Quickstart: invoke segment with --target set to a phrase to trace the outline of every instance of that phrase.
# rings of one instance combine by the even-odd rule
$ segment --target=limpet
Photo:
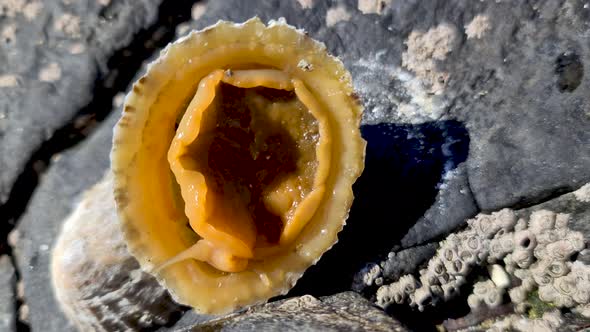
[[[353,90],[350,75],[339,60],[327,54],[325,46],[280,20],[271,22],[266,26],[256,17],[241,24],[221,21],[205,30],[194,32],[168,46],[135,84],[126,99],[123,115],[115,128],[111,157],[118,213],[129,249],[144,269],[155,275],[177,302],[191,306],[199,312],[220,314],[263,302],[276,295],[285,294],[311,265],[337,241],[337,235],[344,225],[353,199],[352,186],[364,168],[365,143],[359,131],[362,108]]]

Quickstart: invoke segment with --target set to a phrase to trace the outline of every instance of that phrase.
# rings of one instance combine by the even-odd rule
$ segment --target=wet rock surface
[[[314,38],[325,42],[329,50],[343,60],[365,105],[362,133],[368,143],[366,170],[354,188],[356,200],[339,243],[306,273],[289,296],[312,294],[304,299],[332,315],[338,315],[324,296],[350,290],[356,274],[369,264],[383,264],[381,277],[391,278],[414,271],[432,255],[436,243],[477,213],[511,207],[524,214],[540,208],[572,214],[571,228],[590,238],[589,205],[572,192],[590,181],[590,83],[588,71],[590,64],[590,11],[585,1],[534,1],[516,5],[507,2],[449,1],[380,1],[384,5],[369,6],[367,1],[252,1],[212,1],[192,10],[194,20],[177,27],[179,35],[224,19],[243,21],[257,14],[265,21],[283,16],[291,24],[304,29]],[[118,116],[118,108],[110,107],[116,88],[125,89],[117,74],[125,71],[123,56],[112,61],[145,27],[154,33],[162,23],[160,1],[129,1],[47,2],[25,1],[17,10],[6,7],[12,1],[0,1],[0,183],[0,240],[10,228],[4,216],[19,217],[18,209],[26,211],[18,220],[18,239],[14,251],[24,286],[32,331],[64,331],[68,325],[55,302],[49,279],[49,257],[62,221],[70,213],[79,194],[96,182],[107,168],[112,128]],[[277,309],[281,304],[272,304],[265,308],[207,324],[202,327],[244,328],[266,316],[288,314]],[[53,143],[67,140],[62,128],[81,140],[92,130],[94,119],[102,122],[96,131],[82,143],[52,158],[35,152],[41,145],[58,152]],[[24,167],[33,174],[45,167],[33,168],[40,156],[44,164],[49,163],[29,203],[19,192]],[[189,311],[169,330],[190,327],[203,318]],[[398,320],[423,319],[421,315],[392,313]]]

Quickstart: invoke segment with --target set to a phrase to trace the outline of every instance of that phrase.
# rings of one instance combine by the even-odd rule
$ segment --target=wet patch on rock
[[[555,62],[555,72],[558,78],[557,81],[557,85],[560,92],[572,92],[576,90],[580,84],[584,75],[584,67],[578,55],[573,52],[566,52],[558,57]]]

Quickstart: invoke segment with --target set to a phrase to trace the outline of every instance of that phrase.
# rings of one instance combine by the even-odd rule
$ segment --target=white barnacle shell
[[[548,272],[548,268],[550,261],[548,260],[542,260],[533,264],[530,268],[533,280],[539,285],[547,285],[552,283],[554,279]]]
[[[513,262],[520,268],[527,268],[533,263],[534,259],[533,251],[531,250],[516,248],[511,255]]]
[[[173,302],[168,293],[151,275],[142,272],[138,263],[127,250],[115,211],[115,202],[113,196],[112,176],[108,173],[104,179],[85,193],[82,200],[64,223],[52,253],[51,270],[52,283],[55,295],[62,309],[70,321],[81,331],[124,331],[137,330],[167,323],[172,313],[179,311],[179,306]]]
[[[518,331],[550,332],[557,331],[563,323],[563,318],[562,320],[561,313],[557,310],[552,311],[544,313],[541,319],[531,319],[527,317],[514,315],[510,316],[509,320],[511,324],[502,331],[509,331],[513,330]]]
[[[555,221],[556,215],[554,212],[547,210],[539,210],[531,213],[529,221],[529,228],[533,233],[538,234],[543,231],[553,229],[555,225]]]
[[[564,276],[569,273],[570,270],[566,263],[562,261],[558,260],[550,260],[546,268],[546,272],[551,276],[554,278],[556,278]]]
[[[377,290],[376,295],[377,301],[377,305],[383,308],[385,308],[391,304],[393,300],[391,294],[391,293],[396,291],[396,285],[395,285],[389,284],[391,285],[386,285],[382,286]]]
[[[583,304],[585,305],[580,305],[574,308],[573,311],[587,318],[590,318],[590,304]]]
[[[481,298],[473,294],[472,294],[468,296],[467,301],[468,304],[471,309],[473,310],[478,309],[481,305],[482,303]]]
[[[570,215],[568,214],[563,213],[559,213],[556,215],[555,222],[555,228],[558,229],[567,229],[569,221],[570,221]]]
[[[528,225],[526,220],[521,218],[520,220],[519,218],[514,227],[514,231],[518,231],[527,229]]]
[[[490,241],[489,248],[488,262],[493,263],[505,257],[506,255],[514,250],[514,237],[512,233],[508,233],[503,235],[499,237],[496,237]]]
[[[439,256],[436,256],[428,262],[427,271],[431,273],[436,276],[438,276],[442,275],[446,273],[446,269],[444,264]]]
[[[571,279],[567,277],[556,278],[553,283],[544,285],[539,287],[539,297],[542,301],[549,302],[558,307],[572,307],[575,303],[572,297],[575,291],[575,285]]]
[[[419,284],[413,275],[409,274],[410,275],[405,275],[401,277],[398,281],[401,291],[408,295],[414,292]]]
[[[474,285],[473,292],[468,299],[468,303],[471,308],[474,309],[478,307],[483,303],[492,308],[497,306],[502,303],[502,295],[504,294],[504,290],[496,286],[492,280],[485,280],[487,281],[478,282]]]
[[[575,240],[571,242],[568,238],[551,243],[546,246],[545,250],[548,256],[554,259],[562,261],[568,259],[572,255],[578,251],[575,245]]]
[[[528,294],[535,288],[536,284],[532,278],[527,278],[522,280],[522,284],[519,286],[513,288],[508,291],[511,301],[516,304],[520,304],[526,301]]]
[[[500,228],[500,226],[496,224],[494,218],[490,215],[482,214],[478,214],[475,218],[471,220],[470,226],[477,232],[477,234],[483,238],[487,238],[488,239],[492,238],[495,234]]]
[[[510,273],[513,273],[516,268],[516,264],[513,260],[511,252],[510,254],[508,254],[504,257],[503,261],[505,265],[506,271]]]
[[[466,249],[461,248],[463,249],[460,249],[458,255],[460,260],[466,264],[468,266],[475,264],[478,260],[478,256],[477,253],[479,252],[475,251]]]
[[[388,306],[392,303],[402,304],[413,294],[418,286],[418,282],[413,275],[403,275],[398,281],[393,283],[389,285],[382,286],[378,289],[377,294],[377,301],[378,305],[384,308]]]
[[[383,308],[386,308],[393,303],[402,304],[406,298],[404,291],[398,282],[389,285],[385,285],[380,287],[377,291],[377,305]]]
[[[488,307],[493,308],[494,308],[502,304],[502,297],[504,293],[504,289],[497,288],[495,287],[488,292],[484,298],[484,301]]]
[[[505,208],[499,211],[495,212],[492,213],[492,217],[495,218],[496,221],[495,221],[498,226],[507,232],[512,231],[515,225],[516,225],[517,219],[516,215],[513,210]]]
[[[440,283],[439,279],[441,277],[434,274],[434,273],[429,270],[423,269],[421,274],[419,278],[422,285],[431,285],[438,284]],[[448,278],[448,274],[446,272],[443,274],[441,274],[441,276],[446,275]]]
[[[510,277],[502,266],[498,264],[494,264],[490,266],[488,266],[488,272],[490,275],[490,277],[496,287],[503,289],[504,289],[508,288],[511,284]]]
[[[519,231],[514,233],[514,246],[517,248],[525,250],[532,251],[537,244],[536,239],[536,238],[533,232],[526,230],[522,230],[524,231]]]
[[[573,297],[573,300],[579,304],[588,304],[590,301],[590,283],[577,283],[577,288],[575,292],[572,297]]]
[[[477,252],[484,249],[483,246],[483,242],[481,238],[475,233],[472,233],[467,236],[464,237],[462,241],[462,247],[467,250],[474,251],[472,252]]]
[[[429,287],[419,287],[414,294],[412,301],[415,306],[417,306],[420,311],[423,311],[425,306],[430,305],[434,300],[433,295]]]
[[[441,285],[441,286],[443,293],[443,297],[445,301],[447,301],[455,297],[459,294],[460,286],[461,286],[459,282],[453,281],[449,282]]]
[[[457,258],[453,260],[446,263],[445,265],[450,275],[457,276],[466,275],[471,269],[470,265],[460,259],[457,254]]]

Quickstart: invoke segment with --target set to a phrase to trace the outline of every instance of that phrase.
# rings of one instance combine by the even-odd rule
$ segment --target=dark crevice
[[[139,31],[128,46],[117,51],[108,60],[106,70],[96,79],[92,93],[93,97],[89,104],[81,109],[63,126],[55,131],[50,139],[41,144],[31,156],[13,185],[8,199],[4,205],[0,205],[0,256],[5,254],[10,256],[17,271],[17,281],[21,279],[14,257],[12,249],[7,242],[8,235],[14,228],[17,222],[24,213],[39,183],[41,177],[51,163],[51,158],[59,153],[72,147],[85,140],[111,112],[113,108],[112,103],[114,96],[121,91],[125,91],[144,62],[151,57],[154,52],[163,47],[173,40],[175,36],[175,29],[179,24],[190,20],[191,8],[199,0],[179,0],[175,1],[162,1],[159,7],[157,20],[148,28]],[[19,321],[18,326],[18,331],[29,331],[28,325]]]

